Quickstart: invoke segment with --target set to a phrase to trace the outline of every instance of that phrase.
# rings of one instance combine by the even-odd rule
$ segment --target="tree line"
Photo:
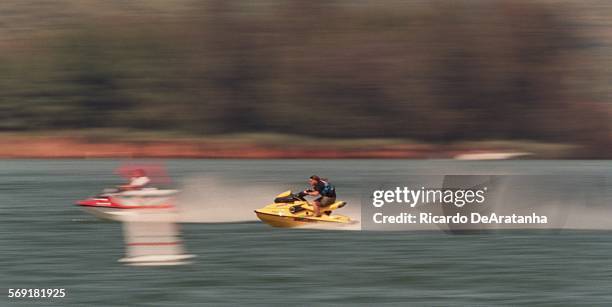
[[[0,84],[1,131],[46,131],[51,129],[116,128],[182,132],[197,135],[249,132],[275,132],[336,138],[391,137],[433,142],[490,139],[520,139],[583,144],[610,151],[610,136],[609,71],[598,63],[611,50],[597,47],[598,40],[589,35],[597,26],[567,2],[535,1],[325,1],[280,1],[246,2],[218,1],[152,4],[109,3],[83,9],[76,1],[64,0],[44,14],[35,13],[37,7],[18,6],[2,13],[10,26],[2,34],[0,61],[3,72]]]

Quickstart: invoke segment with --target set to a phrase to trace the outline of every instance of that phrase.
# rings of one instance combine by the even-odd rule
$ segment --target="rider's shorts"
[[[332,204],[336,201],[336,199],[335,197],[331,197],[323,196],[316,199],[316,201],[318,201],[322,207],[328,206]]]

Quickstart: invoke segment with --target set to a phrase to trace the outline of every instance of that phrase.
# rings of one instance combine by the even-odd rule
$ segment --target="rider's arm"
[[[128,184],[120,186],[119,188],[125,190],[138,189],[143,187],[149,183],[150,179],[147,177],[139,177],[131,180],[132,181]]]
[[[318,196],[320,195],[319,191],[315,190],[306,190],[303,192],[311,196]]]
[[[135,187],[143,187],[149,183],[150,181],[151,180],[147,177],[142,176],[144,177],[139,177],[132,180],[129,185]]]

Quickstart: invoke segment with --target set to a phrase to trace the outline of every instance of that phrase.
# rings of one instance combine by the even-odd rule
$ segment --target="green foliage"
[[[277,1],[249,2],[213,1],[140,3],[102,2],[86,6],[77,1],[65,1],[41,16],[38,1],[29,6],[18,5],[2,13],[10,23],[0,56],[3,73],[0,82],[0,130],[32,130],[102,128],[146,129],[153,131],[182,131],[187,134],[249,133],[258,131],[345,138],[381,137],[408,138],[427,141],[452,141],[474,139],[529,139],[594,144],[610,141],[610,107],[607,98],[606,68],[591,64],[590,56],[603,52],[588,47],[598,37],[590,35],[599,21],[589,18],[589,11],[578,11],[564,1],[501,1],[295,2]],[[580,82],[586,76],[601,76],[589,83]],[[21,33],[10,29],[27,29]]]

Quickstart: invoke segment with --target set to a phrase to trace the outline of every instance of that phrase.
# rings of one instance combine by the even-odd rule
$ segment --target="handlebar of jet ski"
[[[296,194],[295,193],[295,197],[301,199],[305,196],[309,194],[305,193],[308,191],[312,191],[311,190],[308,190],[300,192]]]

